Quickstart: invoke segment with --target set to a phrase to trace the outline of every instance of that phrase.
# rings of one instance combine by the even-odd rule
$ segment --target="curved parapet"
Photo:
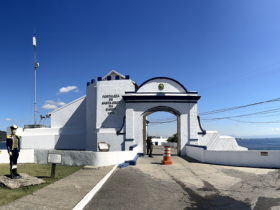
[[[228,136],[220,136],[219,132],[215,131],[207,131],[205,135],[199,135],[199,145],[207,146],[207,150],[215,150],[219,151],[232,150],[248,150],[248,148],[242,147],[238,145],[234,137]]]
[[[145,93],[162,91],[168,93],[193,93],[197,94],[197,92],[190,92],[179,82],[171,78],[167,77],[154,77],[156,78],[152,78],[142,83],[139,87],[135,92],[138,93]]]

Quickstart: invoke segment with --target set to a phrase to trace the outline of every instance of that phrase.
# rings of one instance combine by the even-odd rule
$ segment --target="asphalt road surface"
[[[176,156],[176,150],[172,149],[172,155],[173,166],[164,166],[160,164],[162,159],[163,147],[155,147],[153,159],[146,156],[138,159],[137,166],[132,166],[122,169],[117,169],[99,191],[88,204],[84,209],[120,209],[139,210],[147,209],[151,210],[156,209],[177,209],[199,209],[206,210],[210,209],[241,210],[252,209],[256,210],[261,209],[280,209],[280,182],[277,180],[280,175],[279,170],[269,169],[262,169],[239,167],[220,166],[200,163],[194,160],[187,158],[184,159]]]

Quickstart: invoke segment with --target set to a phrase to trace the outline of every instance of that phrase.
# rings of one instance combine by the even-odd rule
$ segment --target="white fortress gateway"
[[[178,141],[177,148],[179,157],[187,155],[187,146],[219,151],[232,150],[248,150],[239,146],[234,138],[227,136],[220,136],[217,131],[206,131],[202,129],[197,112],[197,104],[200,98],[195,91],[189,91],[179,82],[173,79],[165,77],[160,77],[152,78],[144,82],[139,86],[131,80],[129,76],[124,76],[113,70],[104,77],[98,77],[97,81],[93,81],[87,83],[86,95],[50,113],[51,121],[51,127],[47,128],[25,129],[19,128],[17,134],[21,136],[21,142],[22,149],[34,151],[34,162],[41,163],[46,163],[46,157],[47,153],[59,153],[64,155],[63,165],[108,165],[122,162],[126,160],[131,160],[137,155],[146,154],[147,125],[146,120],[148,115],[155,112],[162,111],[168,112],[174,114],[177,118],[177,125]],[[98,146],[98,142],[105,142],[110,144],[109,152],[100,152]]]

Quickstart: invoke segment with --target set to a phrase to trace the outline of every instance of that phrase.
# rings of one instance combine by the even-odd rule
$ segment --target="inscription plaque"
[[[102,101],[102,105],[109,105],[107,106],[109,107],[104,110],[107,111],[108,114],[112,114],[116,113],[114,112],[116,109],[117,108],[113,106],[122,103],[120,102],[122,101],[117,98],[120,98],[120,95],[118,94],[114,94],[116,95],[104,95],[103,94],[102,99],[105,99],[109,101]],[[117,99],[117,100],[118,101],[114,101],[114,99]]]
[[[61,164],[61,154],[48,154],[48,163],[57,164]]]
[[[105,142],[99,142],[98,145],[99,151],[104,152],[105,152],[109,151],[110,147],[110,144],[108,144]]]

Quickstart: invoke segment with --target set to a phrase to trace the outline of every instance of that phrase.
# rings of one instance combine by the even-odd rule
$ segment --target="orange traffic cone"
[[[164,150],[163,159],[161,163],[164,165],[170,165],[172,164],[171,157],[171,147],[169,146],[164,146]]]

